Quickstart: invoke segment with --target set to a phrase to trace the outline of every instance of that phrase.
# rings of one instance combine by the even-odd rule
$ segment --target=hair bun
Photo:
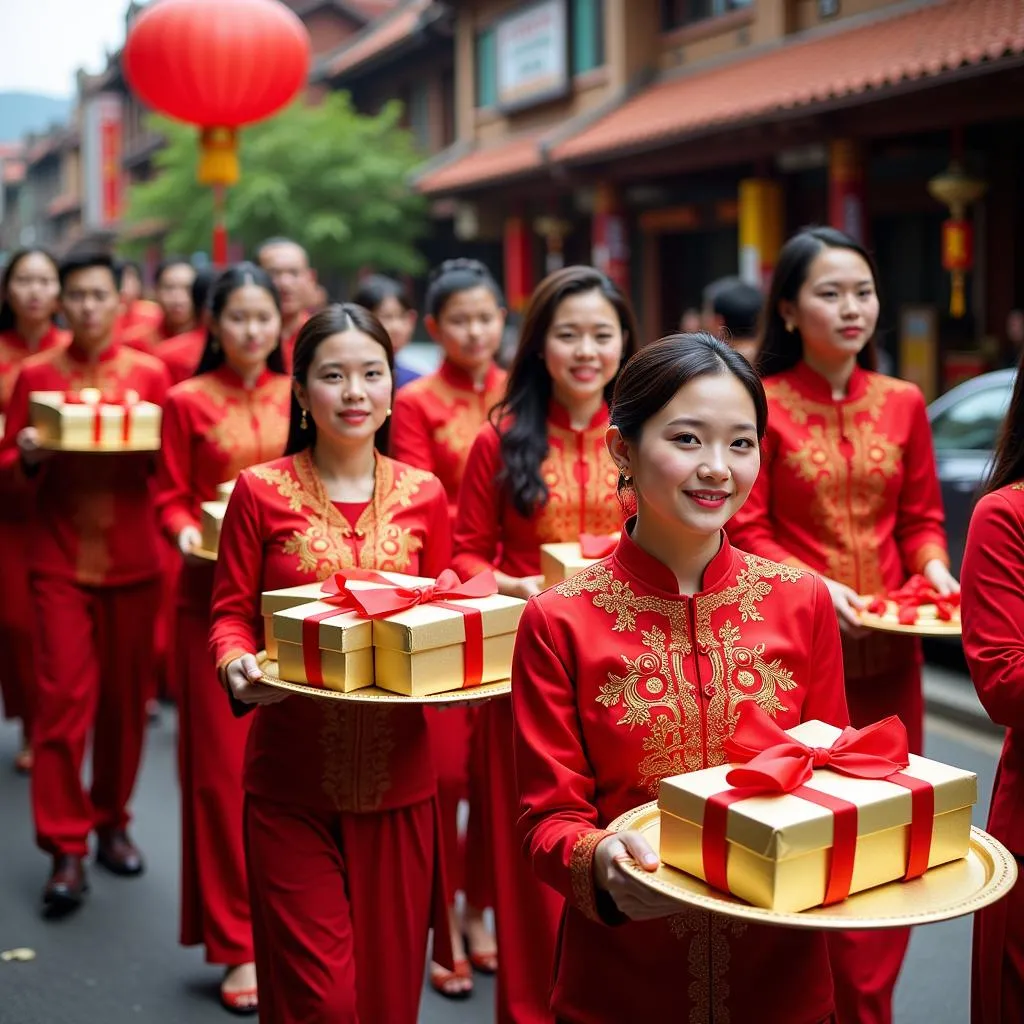
[[[450,273],[458,273],[471,274],[483,278],[490,278],[491,274],[487,267],[479,260],[470,258],[452,258],[445,260],[431,272],[429,279],[431,283]]]

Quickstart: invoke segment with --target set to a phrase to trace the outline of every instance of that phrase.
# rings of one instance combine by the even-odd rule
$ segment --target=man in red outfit
[[[145,700],[152,684],[154,627],[161,594],[158,537],[150,491],[155,462],[151,454],[88,454],[46,451],[29,419],[29,394],[42,390],[78,394],[84,388],[98,389],[108,401],[124,400],[130,390],[141,400],[162,404],[170,380],[158,359],[115,342],[115,324],[120,308],[118,270],[109,255],[74,256],[61,267],[61,305],[73,335],[69,347],[43,352],[25,361],[12,393],[0,456],[0,491],[26,493],[34,503],[33,529],[29,541],[29,568],[38,653],[37,725],[32,800],[38,845],[53,858],[52,872],[43,893],[45,913],[52,916],[78,908],[87,887],[83,865],[92,831],[98,835],[97,862],[117,875],[139,875],[143,869],[142,857],[127,835],[127,808],[140,762],[145,725]],[[92,737],[92,790],[82,788],[81,769],[90,732]]]

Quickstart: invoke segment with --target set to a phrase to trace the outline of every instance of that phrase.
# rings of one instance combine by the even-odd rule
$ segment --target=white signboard
[[[516,109],[559,97],[567,94],[570,82],[568,59],[566,0],[544,0],[518,11],[496,25],[497,89],[497,104],[502,110]]]

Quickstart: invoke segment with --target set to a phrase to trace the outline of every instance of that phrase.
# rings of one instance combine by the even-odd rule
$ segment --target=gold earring
[[[789,333],[793,333],[794,329],[794,324],[791,322],[786,322],[786,331]]]
[[[632,481],[632,477],[626,474],[625,470],[620,470],[620,477],[622,484],[628,486]]]
[[[300,422],[300,429],[304,431],[308,428],[307,410],[303,407]]]
[[[386,417],[390,417],[392,414],[392,409],[390,408],[387,410]]]

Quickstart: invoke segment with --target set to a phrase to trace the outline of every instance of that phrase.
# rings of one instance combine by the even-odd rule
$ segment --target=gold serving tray
[[[655,872],[647,872],[630,860],[620,861],[622,869],[651,889],[689,906],[755,923],[803,929],[829,930],[846,929],[883,929],[921,925],[972,914],[1009,894],[1017,878],[1017,861],[1003,845],[979,828],[972,827],[968,857],[931,869],[924,876],[909,882],[896,881],[852,895],[840,904],[797,912],[778,912],[754,906],[711,887],[699,879],[662,863]],[[660,820],[657,802],[651,802],[619,816],[608,826],[611,831],[635,830],[642,833],[655,851],[659,850]]]
[[[263,673],[262,682],[272,687],[322,700],[346,702],[356,704],[429,705],[436,706],[475,703],[509,695],[511,691],[510,679],[474,687],[415,697],[397,693],[374,687],[367,687],[346,693],[282,680],[278,676],[278,663],[268,658],[264,651],[257,655],[258,666]]]
[[[67,445],[57,441],[45,440],[40,442],[40,448],[48,451],[81,454],[107,454],[150,453],[158,452],[160,448],[159,444],[155,445],[147,445],[129,444],[116,446],[104,445]]]
[[[952,621],[932,620],[924,623],[920,622],[910,625],[900,623],[895,619],[876,615],[865,611],[859,612],[859,618],[864,627],[883,632],[924,637],[961,637],[962,631],[959,615]],[[923,605],[921,610],[933,609],[934,605]]]
[[[191,556],[204,561],[216,562],[218,557],[217,552],[212,551],[202,548],[193,548],[189,553]]]

